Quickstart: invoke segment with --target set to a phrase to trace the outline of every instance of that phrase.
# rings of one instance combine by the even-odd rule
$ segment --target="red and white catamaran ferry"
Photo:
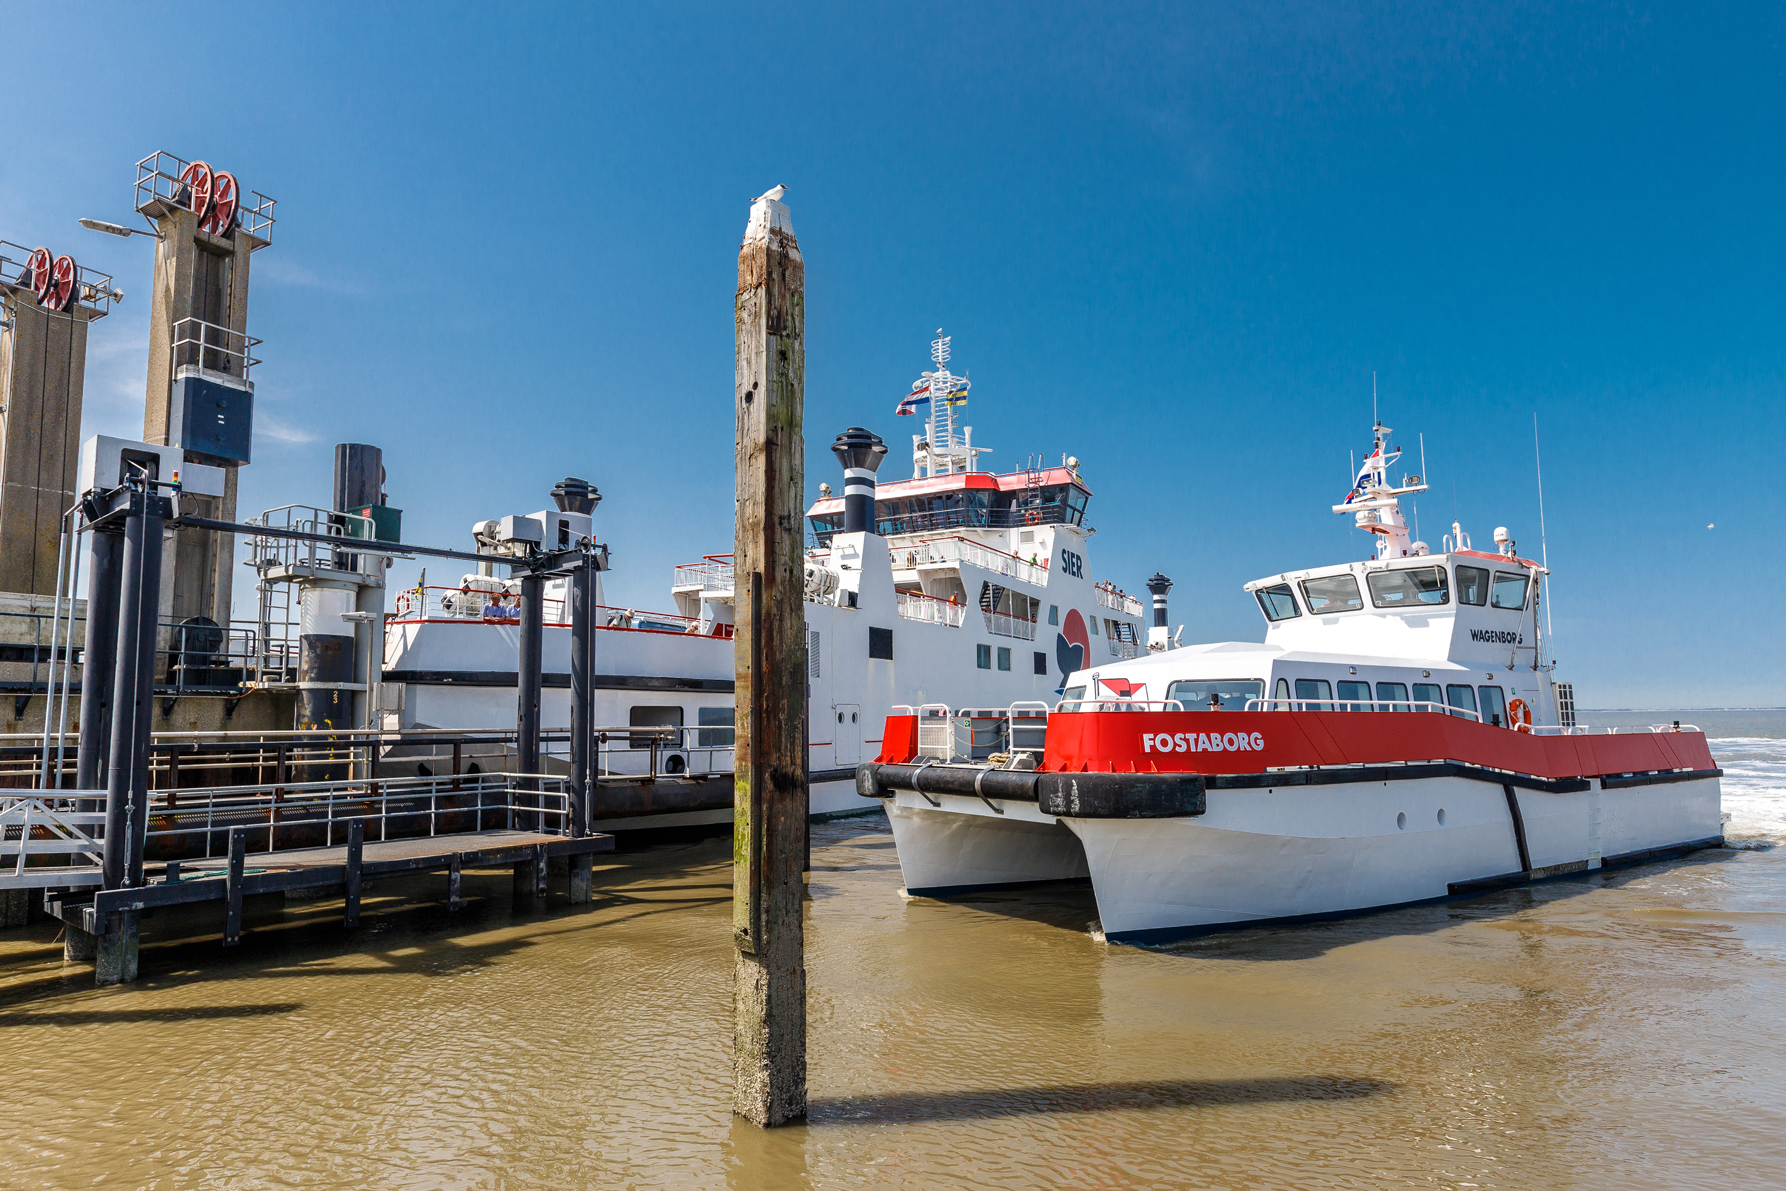
[[[1268,623],[1264,641],[1163,648],[1126,662],[1079,667],[1033,746],[975,760],[916,715],[890,718],[880,759],[859,769],[859,794],[885,800],[909,893],[939,895],[993,886],[1090,876],[1106,938],[1144,943],[1243,924],[1341,915],[1673,855],[1722,844],[1719,776],[1703,733],[1677,724],[1646,729],[1596,729],[1576,723],[1570,686],[1555,682],[1538,616],[1544,569],[1497,529],[1495,552],[1476,551],[1456,524],[1438,555],[1410,539],[1398,498],[1425,489],[1418,476],[1392,486],[1387,427],[1377,426],[1375,447],[1346,502],[1333,508],[1377,536],[1375,558],[1272,576],[1247,584]]]
[[[823,486],[808,514],[814,543],[806,559],[804,599],[808,633],[810,808],[815,817],[874,809],[855,796],[855,767],[882,747],[877,730],[896,705],[990,709],[968,718],[983,746],[1002,741],[1009,707],[1040,724],[1072,671],[1141,654],[1142,604],[1108,583],[1094,583],[1087,561],[1089,488],[1075,459],[998,474],[981,470],[964,415],[968,382],[949,371],[949,340],[940,335],[932,345],[933,365],[898,405],[901,414],[929,405],[924,432],[913,435],[913,478],[874,485],[887,447],[867,430],[851,428],[832,447],[846,471],[843,497]],[[730,554],[675,568],[672,614],[600,606],[596,626],[597,828],[605,831],[729,821],[732,804],[734,588]],[[591,536],[598,495],[581,481],[566,481],[554,494],[558,509],[477,523],[473,536],[492,561],[448,586],[423,586],[401,593],[386,630],[384,670],[389,727],[511,731],[516,721],[519,580],[503,576],[505,535],[562,547]],[[548,769],[567,770],[570,640],[564,579],[546,583],[542,710]],[[385,773],[441,773],[454,763],[512,769],[512,748],[404,744],[384,756]]]

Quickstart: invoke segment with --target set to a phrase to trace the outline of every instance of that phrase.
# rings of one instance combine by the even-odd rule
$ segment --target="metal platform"
[[[347,846],[246,854],[244,828],[232,828],[229,859],[167,863],[158,880],[133,888],[81,892],[75,878],[96,884],[98,869],[59,869],[59,886],[46,891],[45,911],[92,936],[103,933],[106,918],[117,913],[207,901],[227,903],[226,946],[239,940],[242,900],[250,895],[297,890],[342,888],[347,902],[344,918],[349,926],[357,922],[361,886],[366,879],[430,872],[448,873],[448,909],[459,909],[459,883],[462,870],[514,866],[518,888],[542,897],[547,891],[548,860],[559,857],[572,857],[570,893],[573,905],[589,902],[588,857],[614,848],[614,836],[605,834],[577,837],[517,830],[496,830],[362,843],[360,825],[355,823]]]

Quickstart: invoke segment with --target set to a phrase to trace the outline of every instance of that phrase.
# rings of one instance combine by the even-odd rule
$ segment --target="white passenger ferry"
[[[825,487],[809,511],[812,544],[806,562],[812,814],[827,815],[875,809],[854,796],[854,767],[881,747],[880,726],[897,705],[989,709],[976,725],[982,745],[1002,733],[1008,707],[1045,715],[1070,673],[1141,654],[1141,602],[1090,575],[1086,517],[1091,491],[1075,459],[999,474],[980,470],[971,428],[957,425],[965,409],[966,381],[948,370],[949,340],[940,335],[932,347],[934,365],[900,404],[900,413],[929,404],[925,432],[913,435],[913,478],[872,486],[886,446],[866,431],[852,427],[833,447],[847,467],[850,486],[872,498],[857,505],[862,525],[846,523],[845,501]],[[601,729],[595,817],[598,831],[729,821],[732,799],[734,587],[731,555],[718,554],[675,568],[672,614],[602,606],[598,611],[595,722]],[[512,729],[515,723],[520,581],[499,576],[493,560],[449,586],[422,585],[400,595],[387,627],[384,677],[393,728]],[[569,731],[569,644],[566,580],[547,583],[542,725],[549,734]],[[596,496],[578,511],[578,483],[554,492],[561,507],[527,515],[546,544],[592,535]],[[446,749],[406,744],[385,755],[385,772],[441,772],[453,759]],[[461,750],[462,766],[513,767],[512,754],[494,746],[483,755]],[[496,551],[500,520],[474,526],[479,552]],[[548,742],[548,766],[566,769],[568,745]]]
[[[1237,924],[1343,914],[1670,855],[1721,843],[1719,776],[1702,732],[1676,724],[1632,731],[1577,725],[1570,685],[1555,682],[1539,615],[1544,569],[1498,529],[1495,552],[1478,551],[1456,524],[1437,555],[1409,537],[1398,498],[1425,489],[1418,476],[1391,485],[1389,429],[1377,426],[1374,449],[1345,502],[1333,507],[1376,536],[1375,558],[1270,576],[1246,585],[1266,619],[1265,641],[1206,644],[1076,669],[1044,734],[1032,731],[1031,749],[976,761],[914,717],[894,717],[879,762],[862,767],[860,793],[886,800],[909,892],[938,895],[991,886],[1090,876],[1107,938],[1146,942]]]

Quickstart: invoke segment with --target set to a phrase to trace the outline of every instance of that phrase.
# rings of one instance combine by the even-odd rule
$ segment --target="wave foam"
[[[1724,774],[1721,784],[1723,809],[1730,817],[1725,830],[1731,846],[1760,851],[1786,841],[1786,739],[1762,737],[1734,737],[1709,740],[1713,754]]]

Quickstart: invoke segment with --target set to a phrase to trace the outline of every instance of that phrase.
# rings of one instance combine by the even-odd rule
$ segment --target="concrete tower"
[[[181,447],[185,461],[220,467],[224,474],[221,497],[183,495],[181,513],[236,521],[237,472],[251,461],[254,350],[261,342],[246,333],[251,254],[269,245],[274,200],[243,190],[232,174],[201,161],[187,162],[160,151],[139,163],[135,209],[156,227],[157,242],[152,293],[144,427],[144,442]],[[169,553],[160,599],[164,624],[202,617],[227,626],[230,616],[234,555],[234,536],[201,531],[181,532]]]
[[[54,597],[61,515],[74,503],[80,442],[85,358],[89,323],[108,314],[113,295],[112,278],[78,266],[71,258],[0,241],[0,592]]]

